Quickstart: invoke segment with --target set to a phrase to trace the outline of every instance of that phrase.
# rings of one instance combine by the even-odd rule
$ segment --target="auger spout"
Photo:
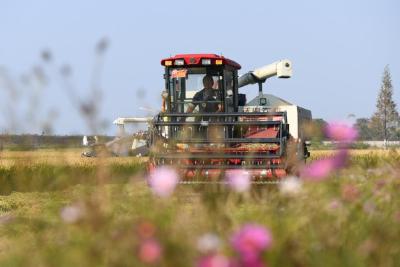
[[[243,87],[247,85],[254,84],[259,83],[257,84],[263,83],[269,78],[275,76],[279,78],[290,78],[292,75],[292,64],[290,60],[284,59],[262,67],[255,70],[242,75],[238,79],[238,88]]]

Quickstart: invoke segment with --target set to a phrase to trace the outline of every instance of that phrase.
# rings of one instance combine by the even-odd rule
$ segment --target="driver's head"
[[[204,76],[203,81],[204,88],[213,88],[214,82],[213,78],[212,76],[207,74],[207,75]]]

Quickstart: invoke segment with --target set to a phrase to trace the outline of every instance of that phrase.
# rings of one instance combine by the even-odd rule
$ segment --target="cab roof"
[[[198,65],[203,65],[202,62],[203,59],[210,59],[211,61],[211,65],[227,65],[239,70],[240,68],[241,70],[241,65],[236,62],[225,57],[221,55],[211,54],[179,54],[172,57],[163,59],[161,61],[161,65],[166,66],[174,66],[175,64],[174,65],[175,60],[184,60],[185,66]],[[169,60],[170,63],[166,65],[166,64]],[[218,63],[215,62],[219,59]]]

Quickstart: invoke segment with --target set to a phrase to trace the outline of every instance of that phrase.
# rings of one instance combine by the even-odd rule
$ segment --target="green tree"
[[[324,132],[325,126],[326,128],[327,123],[325,120],[318,118],[317,119],[313,119],[311,125],[311,131],[310,135],[314,140],[318,140],[320,141],[324,139],[325,139]]]
[[[393,94],[393,89],[390,71],[388,66],[386,66],[383,73],[382,82],[376,105],[377,110],[374,114],[371,119],[370,126],[371,132],[375,138],[383,140],[390,140],[395,138],[397,129],[399,126],[399,115],[396,109],[396,103],[392,100]]]
[[[359,137],[359,140],[371,140],[375,139],[373,133],[373,131],[371,131],[370,124],[371,124],[371,120],[367,118],[358,118],[353,126],[357,129]]]

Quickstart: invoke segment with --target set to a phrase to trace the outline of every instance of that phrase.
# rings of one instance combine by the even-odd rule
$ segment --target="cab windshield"
[[[194,112],[198,112],[199,109],[197,103],[194,103],[193,98],[197,92],[199,92],[204,88],[203,81],[204,76],[208,75],[212,76],[214,82],[212,87],[215,91],[215,93],[218,97],[216,98],[215,102],[222,103],[223,99],[222,97],[223,85],[223,72],[217,69],[213,70],[209,68],[170,68],[169,71],[169,93],[171,101],[171,108],[173,112],[183,113],[187,110],[189,103],[193,103],[196,107]]]

